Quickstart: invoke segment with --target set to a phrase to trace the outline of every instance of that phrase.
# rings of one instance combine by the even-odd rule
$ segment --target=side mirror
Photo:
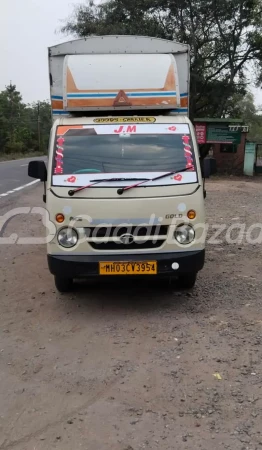
[[[28,167],[28,176],[33,178],[40,179],[40,181],[45,182],[47,181],[47,170],[44,161],[30,161]]]

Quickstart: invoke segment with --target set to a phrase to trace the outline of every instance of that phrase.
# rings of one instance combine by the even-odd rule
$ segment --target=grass
[[[1,154],[0,155],[0,160],[1,162],[27,158],[34,157],[46,156],[41,152],[34,151],[36,152],[19,153]]]

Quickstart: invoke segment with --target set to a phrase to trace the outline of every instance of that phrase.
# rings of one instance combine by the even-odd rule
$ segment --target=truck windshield
[[[192,146],[190,131],[187,124],[152,124],[148,125],[117,125],[61,126],[57,128],[53,168],[53,175],[92,174],[94,179],[94,174],[126,174],[143,173],[152,174],[175,171],[188,166],[189,170],[195,171],[195,158]]]

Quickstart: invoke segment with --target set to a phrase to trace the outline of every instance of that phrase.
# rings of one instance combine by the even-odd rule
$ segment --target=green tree
[[[27,105],[27,111],[29,120],[32,139],[32,147],[41,151],[46,152],[48,147],[49,135],[52,123],[50,102],[46,101],[38,101],[40,102],[35,102],[31,105]]]
[[[12,149],[22,150],[22,144],[19,140],[19,130],[21,126],[25,111],[25,106],[22,102],[22,98],[20,93],[16,90],[16,86],[10,83],[10,85],[6,87],[5,91],[0,93],[0,130],[1,128],[0,143],[1,147],[6,151],[10,151]]]
[[[255,142],[262,143],[262,116],[259,112],[259,108],[256,108],[254,101],[254,96],[249,92],[244,98],[240,99],[237,104],[238,112],[238,117],[241,117],[245,122],[245,124],[249,126],[249,130],[248,139]]]
[[[27,105],[23,103],[21,94],[16,89],[16,85],[10,84],[4,91],[0,92],[0,153],[12,153],[36,151],[46,152],[48,144],[49,134],[51,126],[51,108],[49,102],[44,101]]]
[[[81,5],[75,8],[74,13],[62,29],[63,33],[72,33],[76,36],[83,37],[92,35],[119,34],[136,34],[176,40],[190,45],[191,51],[191,93],[190,108],[192,117],[210,116],[223,117],[227,110],[229,102],[237,95],[245,96],[248,83],[245,70],[250,62],[255,64],[257,81],[262,83],[262,0],[115,0],[108,0],[97,5],[92,1],[88,1],[86,5]]]

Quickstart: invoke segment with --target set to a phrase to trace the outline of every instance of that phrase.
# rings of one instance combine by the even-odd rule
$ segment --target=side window
[[[220,153],[237,153],[237,145],[235,144],[230,143],[226,144],[220,144]]]

